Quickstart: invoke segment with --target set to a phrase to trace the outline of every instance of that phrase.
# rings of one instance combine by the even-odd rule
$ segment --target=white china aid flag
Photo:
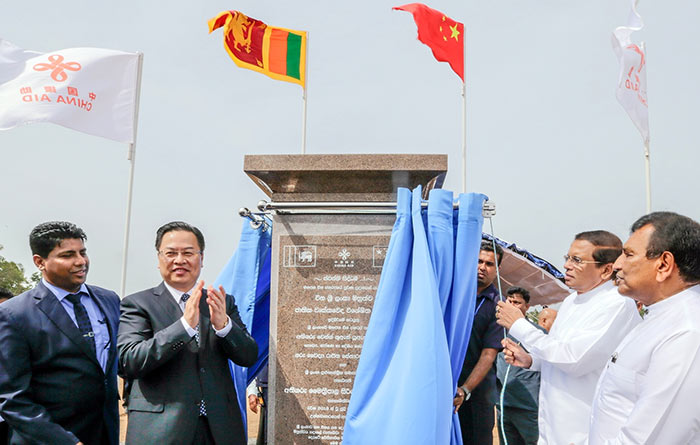
[[[632,0],[631,8],[626,26],[620,26],[613,31],[612,42],[613,48],[620,64],[620,70],[616,92],[616,97],[626,111],[640,132],[645,143],[649,143],[649,127],[647,93],[646,66],[646,57],[643,47],[632,42],[630,37],[633,32],[641,30],[644,25],[640,16],[636,10],[637,0]]]
[[[126,143],[134,143],[134,124],[138,70],[138,54],[98,48],[72,48],[43,53],[22,49],[0,38],[0,130],[10,129],[22,124],[41,122],[51,122],[82,132]]]

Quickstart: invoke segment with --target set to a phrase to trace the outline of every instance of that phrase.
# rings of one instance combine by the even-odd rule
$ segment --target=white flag
[[[12,129],[18,125],[39,122],[50,122],[86,133],[128,143],[134,143],[134,123],[138,69],[138,54],[98,48],[70,48],[47,53],[24,50],[0,38],[0,130]]]
[[[649,143],[649,128],[646,71],[646,56],[643,48],[632,42],[630,37],[633,32],[641,30],[644,25],[640,16],[636,10],[637,0],[632,0],[631,9],[626,26],[620,26],[614,30],[612,40],[613,48],[620,64],[620,70],[616,94],[617,98],[641,133],[645,143]]]

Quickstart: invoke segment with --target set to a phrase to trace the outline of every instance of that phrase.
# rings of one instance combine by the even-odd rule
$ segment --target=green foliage
[[[24,268],[21,264],[10,261],[0,255],[0,287],[7,289],[15,295],[17,295],[35,286],[41,278],[40,272],[35,272],[28,278],[26,277]],[[3,248],[0,244],[0,251]]]

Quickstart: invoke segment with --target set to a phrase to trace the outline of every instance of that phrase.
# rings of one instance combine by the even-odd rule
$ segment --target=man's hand
[[[496,314],[496,320],[499,325],[509,330],[514,322],[521,318],[524,318],[524,316],[520,309],[517,308],[513,305],[507,302],[500,301],[497,303]]]
[[[532,366],[532,357],[518,344],[508,338],[504,338],[502,341],[504,356],[506,363],[523,368],[528,369]]]
[[[251,411],[256,414],[258,413],[258,409],[259,403],[258,398],[255,394],[252,394],[248,395],[248,404]]]
[[[222,285],[218,290],[215,289],[210,285],[207,290],[207,299],[206,301],[209,306],[212,326],[218,331],[224,328],[228,321],[228,316],[226,310],[226,293]]]
[[[465,400],[465,394],[461,387],[457,387],[457,393],[453,400],[454,410],[455,414],[464,402]]]
[[[199,303],[201,298],[202,292],[204,286],[204,282],[202,279],[197,285],[185,305],[184,316],[185,320],[192,329],[195,329],[199,323]]]

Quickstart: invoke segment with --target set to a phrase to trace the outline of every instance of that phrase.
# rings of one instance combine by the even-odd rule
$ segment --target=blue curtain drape
[[[271,246],[271,229],[264,230],[264,226],[254,228],[245,221],[243,225],[238,247],[236,251],[215,281],[215,286],[223,286],[227,293],[235,297],[236,305],[242,320],[251,334],[258,344],[258,360],[254,365],[248,368],[238,366],[229,361],[230,370],[236,389],[243,420],[246,426],[246,389],[248,385],[267,362],[268,357],[269,331],[270,278]]]
[[[483,218],[481,209],[486,196],[479,194],[463,194],[459,197],[460,209],[454,212],[452,192],[444,190],[431,190],[427,211],[422,211],[421,190],[420,186],[412,192],[406,189],[398,189],[397,215],[359,362],[345,424],[343,444],[398,443],[462,444],[458,419],[452,412],[452,400],[466,351],[473,316],[476,293],[476,269]]]

